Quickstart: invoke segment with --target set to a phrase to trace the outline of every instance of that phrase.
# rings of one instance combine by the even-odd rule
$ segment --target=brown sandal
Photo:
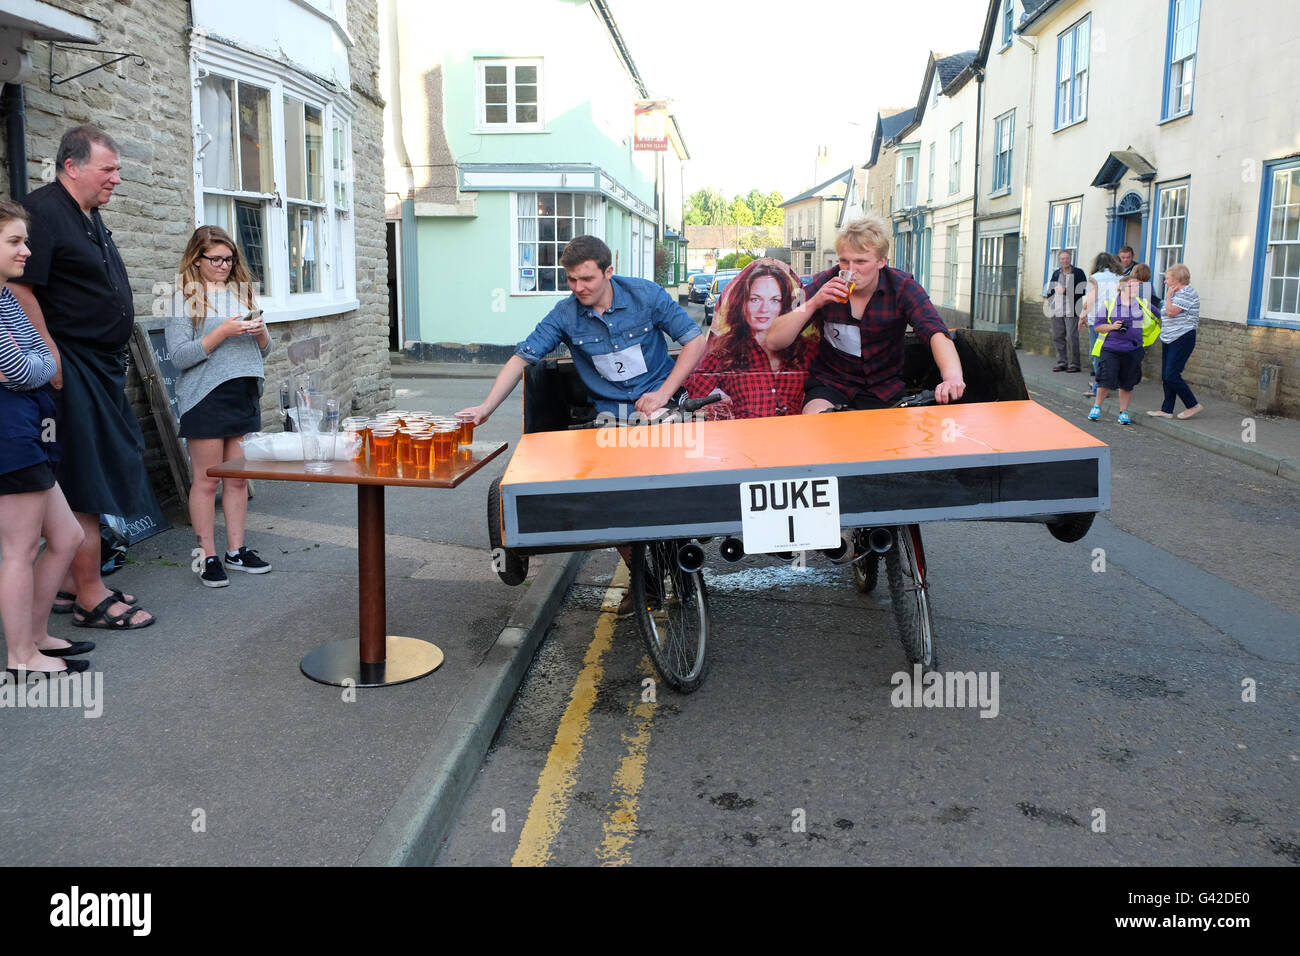
[[[105,629],[138,629],[150,626],[156,622],[156,618],[151,615],[147,621],[131,623],[130,619],[143,608],[133,605],[124,613],[117,615],[108,614],[107,609],[114,603],[123,603],[117,593],[112,593],[89,612],[78,605],[74,605],[74,618],[72,622],[74,627]]]

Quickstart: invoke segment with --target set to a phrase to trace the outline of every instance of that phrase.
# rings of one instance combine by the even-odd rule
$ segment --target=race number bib
[[[825,334],[832,346],[844,353],[857,357],[861,357],[861,335],[860,328],[856,325],[828,322],[825,326]]]
[[[640,344],[636,344],[629,348],[611,353],[590,356],[598,372],[608,381],[619,382],[625,381],[646,373],[647,369]]]

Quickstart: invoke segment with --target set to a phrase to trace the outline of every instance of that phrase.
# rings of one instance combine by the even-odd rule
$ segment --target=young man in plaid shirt
[[[908,325],[929,344],[943,381],[935,389],[937,402],[942,404],[961,399],[965,386],[960,360],[943,322],[923,289],[908,273],[888,267],[889,235],[887,224],[879,216],[869,216],[844,226],[836,240],[839,265],[814,277],[804,304],[773,322],[767,340],[770,348],[779,349],[787,346],[810,320],[816,321],[821,332],[821,346],[811,365],[805,388],[803,414],[818,413],[840,404],[860,410],[889,407],[904,396],[903,368],[905,331]],[[839,276],[841,271],[852,274],[848,282]]]

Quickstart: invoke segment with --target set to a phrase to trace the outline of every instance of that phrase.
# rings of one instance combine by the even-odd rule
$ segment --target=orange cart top
[[[1005,402],[785,416],[727,421],[710,421],[524,434],[502,480],[502,485],[574,479],[610,479],[657,474],[664,475],[757,468],[779,468],[804,465],[958,457],[963,455],[1018,454],[1106,448],[1104,443],[1032,401]]]

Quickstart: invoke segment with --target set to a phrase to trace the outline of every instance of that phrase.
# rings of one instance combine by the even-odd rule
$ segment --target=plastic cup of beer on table
[[[351,417],[344,420],[342,424],[342,431],[347,440],[357,443],[351,460],[358,461],[363,459],[366,453],[366,448],[368,419],[361,417]]]
[[[379,426],[371,429],[372,450],[371,463],[377,466],[394,466],[397,461],[396,436],[397,432],[395,428]]]
[[[469,413],[459,413],[455,416],[458,422],[458,444],[463,446],[471,444],[473,440],[473,433],[475,424],[473,414]]]
[[[443,421],[434,424],[432,431],[432,439],[433,455],[435,463],[450,461],[456,448],[457,438],[459,427],[454,421],[450,423]]]
[[[414,431],[411,436],[413,462],[416,469],[428,469],[432,464],[434,433],[430,430]]]

